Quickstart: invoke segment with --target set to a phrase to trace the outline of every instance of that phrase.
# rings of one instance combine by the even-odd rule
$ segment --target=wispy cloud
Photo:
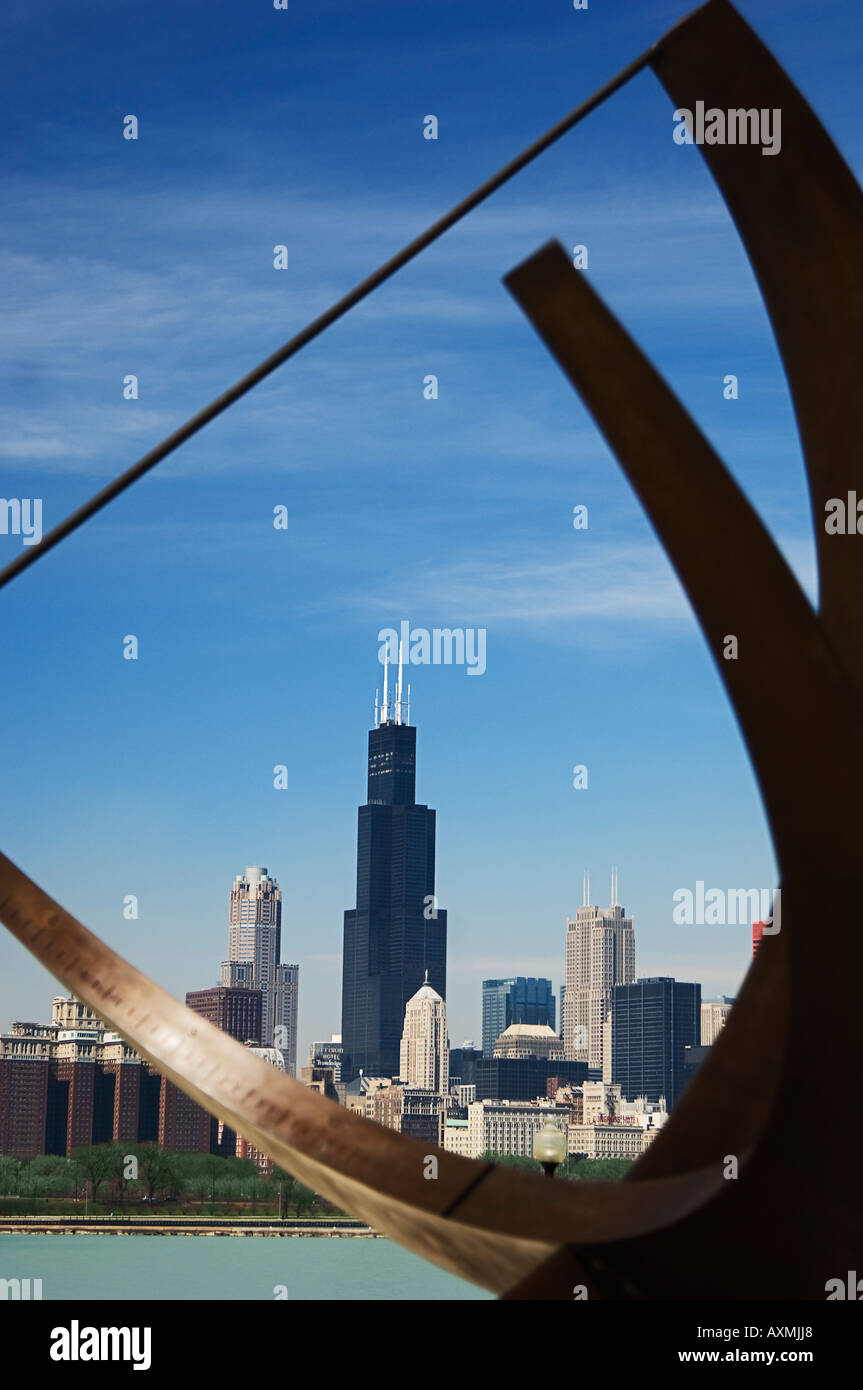
[[[282,192],[233,197],[203,179],[192,200],[185,186],[125,189],[121,200],[99,187],[81,189],[17,180],[11,194],[0,274],[7,286],[0,363],[10,385],[0,421],[4,438],[0,456],[13,462],[95,475],[117,471],[309,321],[441,212],[439,204],[296,190],[287,203]],[[477,458],[567,462],[573,455],[576,439],[538,428],[535,414],[508,406],[511,377],[530,356],[531,330],[500,283],[501,274],[551,236],[590,241],[591,271],[617,311],[654,325],[720,314],[730,320],[743,304],[759,303],[717,197],[665,201],[646,184],[626,191],[594,189],[589,200],[562,185],[538,202],[518,192],[482,208],[393,281],[376,292],[324,341],[279,374],[277,389],[259,388],[243,407],[243,430],[286,431],[293,447],[280,452],[279,467],[301,468],[304,454],[355,432],[356,401],[363,399],[363,429],[384,460],[410,445],[416,422],[399,420],[390,385],[409,372],[440,371],[451,400],[453,383],[464,382],[460,444]],[[61,214],[65,233],[53,255],[30,252],[33,226],[43,224],[48,205]],[[214,446],[210,466],[216,471],[238,466],[236,411]],[[698,261],[675,297],[666,293],[669,271],[680,277],[680,253],[698,245]],[[141,400],[127,406],[119,399],[123,375],[130,371],[141,377]],[[290,246],[290,270],[272,270],[272,246],[283,240]],[[366,374],[372,362],[380,388],[370,393]],[[650,244],[650,274],[644,273],[644,244]],[[266,467],[269,443],[255,439]],[[182,477],[187,467],[181,459],[172,476]]]
[[[387,625],[405,618],[421,626],[483,625],[500,622],[546,630],[545,634],[571,635],[573,622],[682,625],[693,621],[686,595],[658,543],[578,543],[578,553],[565,558],[543,559],[520,542],[494,548],[448,565],[418,565],[411,574],[395,573],[386,576],[378,589],[340,594],[338,604]],[[810,599],[814,599],[815,583],[813,548],[805,539],[786,540],[782,548]]]
[[[442,209],[436,204],[393,207],[391,199],[351,204],[350,196],[293,197],[286,209],[283,197],[228,198],[219,190],[198,189],[190,200],[186,189],[152,192],[126,190],[121,201],[99,189],[66,191],[35,185],[11,194],[0,272],[8,289],[2,349],[6,361],[27,352],[50,374],[76,365],[56,361],[56,352],[74,347],[76,359],[132,340],[140,347],[152,333],[167,356],[194,340],[210,354],[215,339],[227,344],[249,332],[260,333],[263,349],[269,336],[312,317],[347,288],[433,220]],[[586,213],[584,197],[483,207],[432,249],[408,273],[371,297],[358,312],[368,321],[387,319],[484,325],[513,317],[499,277],[538,245],[556,234],[566,240],[590,234],[597,272],[637,295],[637,306],[652,305],[669,315],[692,314],[705,305],[729,310],[754,296],[750,285],[727,281],[727,226],[720,203],[709,199],[679,205],[633,190],[629,197],[592,195]],[[65,235],[55,254],[37,256],[20,249],[49,202],[62,207]],[[700,272],[676,298],[659,291],[662,265],[675,266],[680,245],[700,240]],[[282,241],[289,245],[291,268],[281,276],[271,269],[272,246]],[[644,234],[651,235],[650,275],[642,274]],[[128,230],[159,228],[158,240]],[[717,274],[705,273],[718,256]],[[336,262],[341,272],[337,281],[330,270]],[[346,213],[351,236],[343,237]]]
[[[338,602],[374,617],[392,620],[395,611],[417,623],[482,625],[498,621],[535,625],[575,619],[619,619],[681,622],[688,612],[680,588],[658,546],[594,544],[569,558],[548,560],[526,551],[522,542],[511,549],[500,547],[446,566],[420,565],[412,575],[390,574],[379,589],[341,595]]]

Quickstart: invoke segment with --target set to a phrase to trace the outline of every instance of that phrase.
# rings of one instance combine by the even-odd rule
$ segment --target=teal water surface
[[[274,1300],[277,1288],[286,1288],[288,1300],[351,1300],[388,1301],[489,1299],[492,1295],[429,1264],[384,1238],[346,1238],[152,1236],[1,1234],[0,1239],[0,1278],[42,1279],[42,1300]]]

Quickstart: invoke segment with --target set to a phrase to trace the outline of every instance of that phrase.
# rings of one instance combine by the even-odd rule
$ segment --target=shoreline
[[[360,1223],[346,1222],[310,1222],[273,1219],[193,1218],[144,1218],[128,1217],[123,1219],[66,1217],[62,1218],[31,1217],[27,1218],[0,1218],[0,1235],[31,1234],[62,1235],[96,1234],[128,1236],[148,1234],[170,1236],[182,1235],[244,1237],[286,1236],[313,1238],[340,1238],[351,1237],[385,1239],[380,1233]]]

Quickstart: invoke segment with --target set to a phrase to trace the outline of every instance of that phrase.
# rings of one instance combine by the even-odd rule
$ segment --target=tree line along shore
[[[268,1230],[312,1234],[330,1229],[340,1234],[372,1234],[364,1223],[356,1221],[277,1165],[264,1174],[251,1160],[211,1154],[169,1152],[151,1144],[119,1143],[82,1146],[68,1155],[39,1155],[27,1160],[0,1154],[0,1230],[174,1231],[219,1233],[231,1230],[248,1233]],[[632,1164],[623,1160],[590,1160],[571,1155],[557,1172],[562,1179],[604,1181],[622,1179]],[[533,1159],[489,1153],[484,1159],[540,1173],[540,1166]]]

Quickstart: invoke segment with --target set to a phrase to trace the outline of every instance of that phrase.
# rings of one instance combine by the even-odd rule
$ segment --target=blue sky
[[[603,904],[612,862],[636,927],[638,973],[700,980],[706,997],[735,992],[750,957],[747,928],[674,926],[671,894],[682,886],[772,886],[776,868],[747,757],[708,652],[651,529],[586,413],[501,284],[501,276],[550,238],[588,245],[590,280],[658,365],[731,467],[812,593],[811,533],[797,435],[777,354],[749,265],[697,149],[673,143],[670,100],[648,71],[333,329],[0,595],[4,721],[1,847],[92,929],[177,995],[215,982],[226,947],[229,885],[247,863],[267,864],[284,888],[283,958],[301,963],[300,1047],[339,1028],[342,912],[354,902],[356,807],[365,797],[366,734],[379,677],[377,631],[391,625],[486,627],[487,673],[428,666],[411,671],[421,800],[438,810],[438,898],[449,911],[449,1011],[452,1042],[479,1035],[481,978],[515,973],[563,976],[564,921],[579,903],[585,867]],[[0,473],[3,496],[42,497],[46,529],[258,361],[647,46],[690,7],[682,0],[594,0],[580,13],[562,0],[363,3],[292,0],[287,14],[255,2],[7,5],[0,23],[7,55],[4,91]],[[859,170],[860,13],[851,1],[745,0],[739,6],[813,104],[853,169]],[[5,934],[0,937],[0,1021],[47,1016],[55,983]],[[0,563],[19,553],[21,537],[0,536]],[[589,531],[571,528],[574,504],[589,505]],[[739,375],[740,400],[723,400],[724,374]],[[589,766],[589,791],[571,788],[575,763]],[[140,660],[122,660],[126,633],[138,635]],[[288,791],[272,789],[274,764],[289,766]],[[122,400],[125,374],[139,376],[139,400]],[[139,140],[121,138],[125,114],[139,116]],[[425,114],[439,116],[439,140],[421,138]],[[425,374],[439,376],[439,400],[423,400]],[[275,505],[289,507],[289,531],[272,529]],[[272,269],[277,243],[289,246],[289,270]],[[139,920],[122,919],[127,893],[139,896]]]

